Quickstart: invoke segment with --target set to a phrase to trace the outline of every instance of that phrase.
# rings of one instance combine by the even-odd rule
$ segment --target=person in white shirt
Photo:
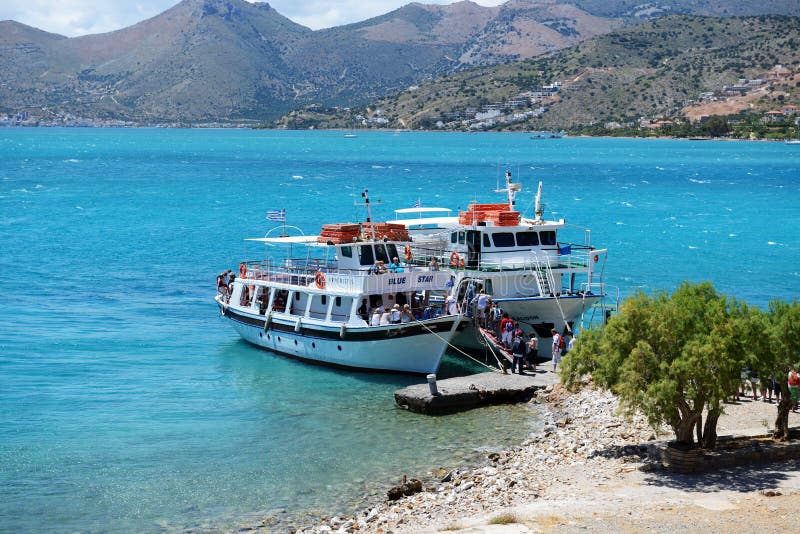
[[[378,308],[376,308],[373,313],[371,317],[371,321],[370,326],[380,326],[381,314]]]
[[[552,355],[553,367],[554,373],[557,369],[557,365],[561,362],[562,348],[562,337],[555,329],[551,329],[552,339],[553,339],[552,350]]]

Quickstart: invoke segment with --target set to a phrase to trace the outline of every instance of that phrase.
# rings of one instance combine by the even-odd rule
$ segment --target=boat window
[[[516,236],[517,246],[539,246],[539,238],[537,232],[529,231],[524,232],[518,232]]]
[[[301,294],[299,292],[295,292],[295,300],[298,301],[301,299]]]
[[[463,232],[458,232],[458,243],[461,244],[465,244],[465,232],[461,231]]]
[[[514,234],[510,232],[500,232],[498,233],[493,233],[492,235],[493,243],[495,247],[514,247],[515,243]]]
[[[457,232],[453,232],[452,234],[451,232],[451,242],[452,244],[456,244],[457,242]]]
[[[489,239],[489,234],[485,233],[483,235],[483,247],[491,247],[490,238]]]
[[[551,246],[556,245],[556,231],[541,231],[540,234],[540,240],[541,244],[547,246]]]
[[[375,254],[376,260],[381,260],[388,264],[392,261],[387,255],[386,248],[383,243],[378,243],[380,244],[375,244]]]
[[[342,296],[338,296],[336,297],[335,298],[335,306],[337,307],[341,307]]]
[[[349,258],[353,257],[352,247],[350,246],[342,246],[341,248],[341,252],[342,256]]]
[[[493,293],[493,284],[491,279],[487,279],[485,282],[485,292],[490,295],[494,294]]]
[[[371,245],[363,245],[359,247],[360,265],[365,266],[369,265],[370,266],[375,263],[372,247]]]
[[[327,296],[325,295],[321,295],[321,302],[323,306],[327,305]]]
[[[399,258],[398,252],[395,244],[391,243],[390,242],[387,246],[389,257],[391,259],[397,257]]]

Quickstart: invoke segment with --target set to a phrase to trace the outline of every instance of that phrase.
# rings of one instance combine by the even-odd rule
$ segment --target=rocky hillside
[[[614,121],[625,122],[647,117],[680,115],[685,105],[704,92],[720,92],[725,85],[735,85],[740,78],[756,79],[764,76],[777,65],[800,66],[800,18],[768,16],[718,18],[672,15],[591,39],[575,47],[544,57],[456,73],[377,101],[358,112],[368,116],[380,108],[390,127],[431,127],[432,122],[463,119],[466,110],[481,110],[494,103],[507,103],[548,84],[559,81],[561,88],[540,104],[547,111],[511,125],[497,124],[500,128],[538,129],[575,127]],[[775,91],[766,91],[749,107],[764,110],[797,100],[800,90],[792,82],[774,85]]]
[[[642,20],[672,12],[800,11],[796,0],[780,0],[755,5],[742,1],[664,0],[650,3],[619,0],[511,0],[498,7],[482,7],[467,0],[442,7],[415,3],[361,23],[316,32],[294,23],[264,3],[250,3],[243,0],[184,0],[163,14],[111,33],[72,38],[47,33],[10,21],[0,21],[0,113],[12,114],[26,111],[35,115],[66,113],[89,118],[102,117],[155,123],[176,122],[268,120],[311,103],[350,106],[364,103],[414,85],[469,68],[525,59],[562,49]]]

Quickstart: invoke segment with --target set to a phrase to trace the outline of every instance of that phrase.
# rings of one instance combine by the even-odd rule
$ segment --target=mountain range
[[[346,106],[362,104],[425,81],[473,67],[526,59],[569,47],[614,30],[673,13],[732,16],[770,13],[800,15],[798,0],[773,0],[763,3],[704,0],[511,0],[498,7],[483,7],[465,0],[447,6],[412,3],[386,14],[355,24],[315,31],[290,21],[266,3],[250,3],[243,0],[184,0],[162,14],[114,32],[71,38],[49,33],[12,21],[0,21],[0,113],[69,113],[83,117],[129,120],[144,123],[269,120],[311,103]]]

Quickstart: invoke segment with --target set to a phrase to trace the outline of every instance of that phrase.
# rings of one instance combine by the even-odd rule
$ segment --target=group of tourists
[[[217,276],[217,290],[224,298],[226,303],[229,302],[231,293],[230,287],[235,279],[235,274],[229,269]]]
[[[385,326],[393,324],[406,324],[415,321],[416,319],[411,309],[409,304],[405,304],[401,307],[399,304],[395,303],[392,307],[387,309],[382,306],[375,307],[372,312],[369,322],[370,326]]]
[[[781,399],[781,383],[772,375],[762,380],[757,373],[746,367],[741,370],[741,378],[739,390],[737,394],[737,398],[747,397],[747,388],[751,392],[754,401],[762,400],[764,402],[772,403],[774,398],[774,403],[779,404]],[[792,367],[788,373],[787,378],[787,383],[792,405],[792,410],[797,412],[800,407],[800,375],[795,367]]]

